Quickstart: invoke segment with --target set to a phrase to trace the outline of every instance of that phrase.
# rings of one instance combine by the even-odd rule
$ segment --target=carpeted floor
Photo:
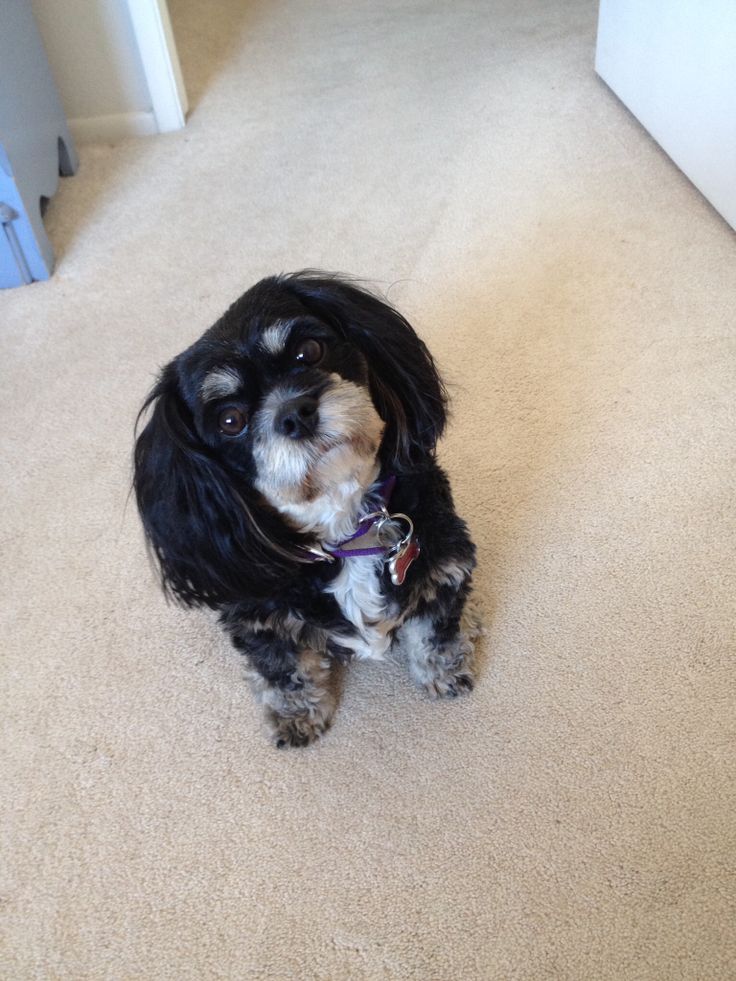
[[[736,964],[736,730],[734,706],[734,522],[736,238],[594,75],[595,4],[589,0],[405,0],[171,1],[193,111],[186,131],[114,146],[82,147],[82,168],[50,204],[48,226],[60,258],[54,280],[1,295],[2,590],[0,975],[5,979],[295,978],[320,979],[727,979]],[[454,422],[441,453],[480,549],[477,595],[487,623],[478,690],[460,703],[432,705],[410,687],[401,664],[359,665],[348,673],[337,725],[321,745],[308,751],[276,752],[265,739],[239,663],[209,617],[166,606],[149,570],[128,488],[132,422],[157,367],[198,335],[238,293],[263,274],[307,265],[348,271],[375,281],[416,324],[447,373],[454,395]]]

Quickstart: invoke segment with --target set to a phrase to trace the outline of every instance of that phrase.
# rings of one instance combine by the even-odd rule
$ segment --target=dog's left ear
[[[337,277],[317,273],[304,272],[280,277],[280,283],[297,295],[305,307],[317,317],[331,324],[362,352],[368,364],[371,393],[377,409],[386,426],[382,449],[383,461],[395,468],[410,469],[421,464],[422,459],[432,452],[445,427],[447,408],[447,394],[432,357],[426,346],[405,318],[390,305],[364,290]]]
[[[187,606],[206,605],[216,609],[239,598],[246,587],[254,596],[261,590],[272,590],[277,583],[282,585],[305,558],[294,546],[293,538],[275,513],[258,508],[249,485],[236,486],[233,477],[199,437],[190,411],[182,395],[178,359],[165,367],[138,418],[149,412],[149,418],[136,440],[134,459],[134,489],[147,540],[158,563],[164,590]]]

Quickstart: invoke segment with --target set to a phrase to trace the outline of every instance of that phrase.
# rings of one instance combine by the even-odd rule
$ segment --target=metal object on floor
[[[59,175],[67,176],[76,173],[78,160],[40,36],[28,0],[2,0],[0,7],[0,288],[11,287],[49,278],[54,267],[54,254],[43,224],[42,208],[57,190]]]

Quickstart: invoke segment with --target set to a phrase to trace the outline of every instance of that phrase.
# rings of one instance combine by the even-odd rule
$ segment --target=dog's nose
[[[275,425],[277,432],[292,439],[301,439],[313,436],[316,431],[318,420],[318,410],[319,404],[317,399],[311,396],[305,395],[291,400],[281,407],[276,416]]]

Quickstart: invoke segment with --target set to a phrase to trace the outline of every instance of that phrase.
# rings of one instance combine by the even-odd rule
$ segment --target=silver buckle
[[[390,514],[386,511],[384,517],[376,524],[376,533],[379,544],[387,549],[386,558],[388,559],[402,553],[407,547],[412,539],[414,531],[413,521],[408,515],[401,513]],[[388,521],[402,521],[406,523],[408,530],[397,542],[390,543],[381,540],[381,532]]]

